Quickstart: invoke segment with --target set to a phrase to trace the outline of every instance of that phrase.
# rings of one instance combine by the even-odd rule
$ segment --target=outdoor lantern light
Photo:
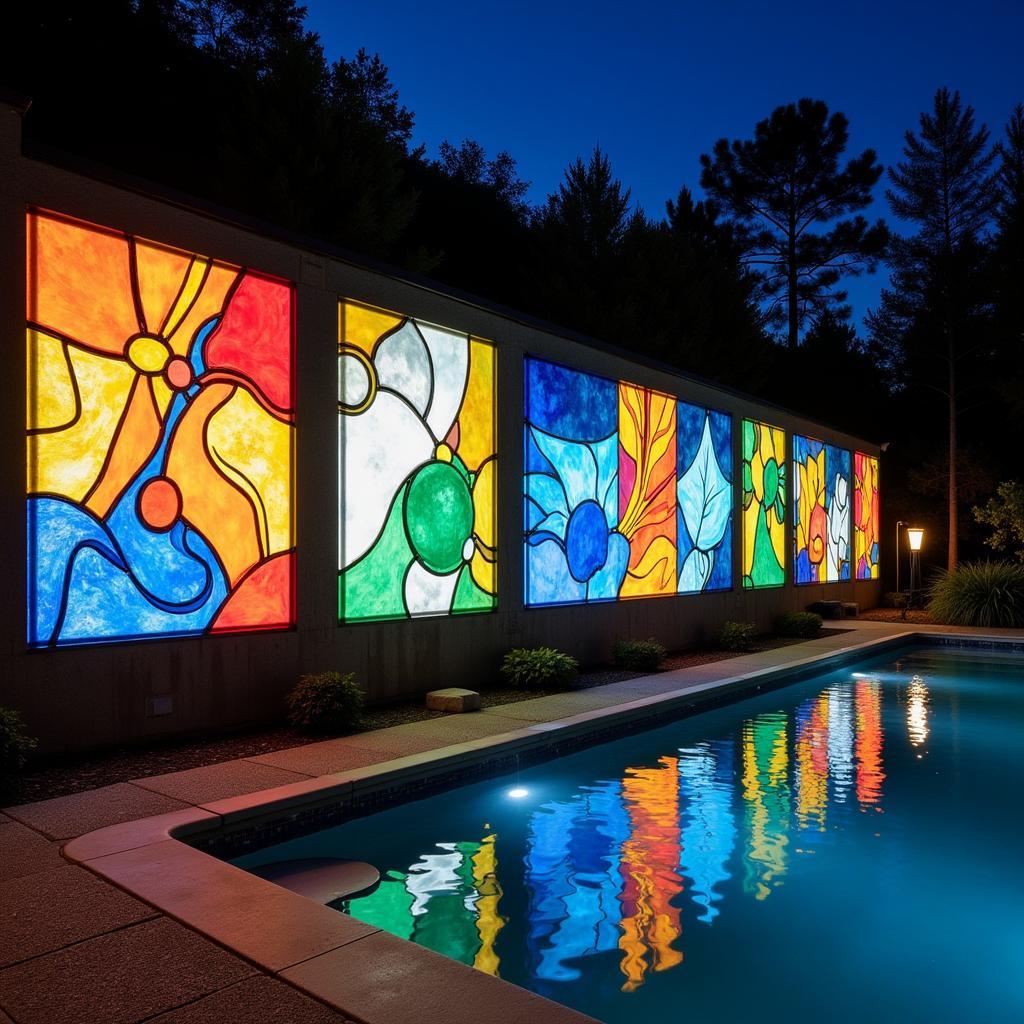
[[[913,603],[915,591],[921,588],[920,552],[922,547],[924,530],[920,528],[908,527],[907,534],[910,551],[910,591],[908,599],[908,605]]]

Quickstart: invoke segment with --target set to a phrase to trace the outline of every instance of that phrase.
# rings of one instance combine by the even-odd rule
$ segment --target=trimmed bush
[[[25,732],[24,724],[19,713],[11,709],[0,707],[0,771],[17,771],[23,767],[31,751],[35,749],[37,741]]]
[[[881,606],[886,608],[901,609],[906,609],[909,604],[909,593],[903,592],[887,592],[882,597],[881,602]]]
[[[719,649],[729,651],[750,651],[756,636],[756,628],[753,623],[745,622],[727,621],[720,626],[713,635],[713,645]]]
[[[578,663],[573,657],[550,647],[519,648],[508,651],[505,655],[501,667],[501,673],[507,685],[514,689],[557,689],[570,687],[575,679],[578,671]]]
[[[620,640],[616,642],[613,655],[614,664],[620,668],[652,671],[658,668],[664,660],[666,655],[666,648],[654,638],[638,640]]]
[[[822,628],[823,620],[821,616],[812,612],[790,612],[781,617],[777,626],[777,631],[780,636],[806,639],[813,638],[819,635]]]
[[[1016,628],[1024,628],[1024,565],[1006,562],[985,561],[965,564],[950,572],[943,573],[930,585],[928,610],[939,623],[962,626]]]
[[[288,708],[288,719],[293,726],[312,732],[337,734],[349,731],[360,724],[363,693],[356,683],[354,673],[341,674],[333,671],[302,676],[287,698]]]

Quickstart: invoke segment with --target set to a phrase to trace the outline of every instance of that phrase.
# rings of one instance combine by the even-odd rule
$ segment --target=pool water
[[[508,777],[471,784],[239,858],[240,867],[293,857],[343,857],[370,861],[384,878],[372,894],[338,907],[351,915],[608,1022],[665,1021],[1023,1021],[1024,996],[1024,658],[1017,656],[915,647],[882,656],[530,768]]]

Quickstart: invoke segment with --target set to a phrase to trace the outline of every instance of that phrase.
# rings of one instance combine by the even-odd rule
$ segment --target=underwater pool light
[[[507,795],[513,799],[522,799],[529,795],[529,790],[523,787],[514,787],[508,791]]]

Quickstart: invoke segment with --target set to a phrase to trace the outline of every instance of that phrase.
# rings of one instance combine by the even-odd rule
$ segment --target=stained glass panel
[[[290,284],[223,262],[50,213],[31,211],[28,217],[27,422],[29,645],[50,646],[288,627],[294,623],[293,455],[294,451],[293,289]]]
[[[850,452],[802,435],[793,435],[794,495],[794,579],[797,584],[845,581],[850,579],[849,539],[850,535]]]
[[[744,588],[782,586],[785,581],[786,457],[785,430],[745,418],[742,425],[743,508],[742,515],[743,537],[743,561],[742,582]]]
[[[338,387],[340,480],[339,614],[343,622],[489,611],[496,607],[496,437],[494,399],[495,357],[492,344],[460,332],[344,300],[339,307]]]
[[[854,524],[856,579],[863,580],[877,579],[879,575],[879,515],[878,459],[857,451],[854,456]]]
[[[728,414],[682,402],[677,404],[677,517],[678,593],[731,589],[732,584],[733,477],[732,470],[732,420]]]
[[[732,521],[731,420],[728,415],[681,402],[657,391],[528,358],[526,362],[525,482],[525,556],[526,604],[535,606],[724,589],[731,587],[731,525]]]

